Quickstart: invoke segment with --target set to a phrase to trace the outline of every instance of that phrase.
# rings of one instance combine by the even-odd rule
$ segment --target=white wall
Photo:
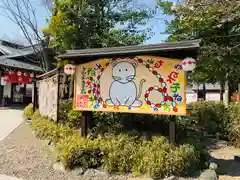
[[[189,104],[190,103],[198,101],[197,100],[197,93],[193,92],[187,92],[186,95],[186,103]]]

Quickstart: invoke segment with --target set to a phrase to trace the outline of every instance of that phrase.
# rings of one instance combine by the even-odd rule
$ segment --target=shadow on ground
[[[0,110],[9,110],[7,109],[16,110],[22,110],[26,107],[23,105],[14,105],[10,106],[0,107]]]
[[[212,151],[223,149],[221,148],[226,147],[229,145],[227,141],[212,139],[214,138],[205,138],[207,139],[203,140],[203,142],[209,152],[213,152]]]
[[[216,163],[218,166],[217,170],[215,171],[219,174],[217,175],[224,175],[234,177],[240,176],[240,161],[234,160],[234,156],[236,155],[240,155],[240,149],[237,149],[229,145],[230,144],[226,141],[219,140],[213,139],[208,139],[204,140],[204,144],[205,144],[208,151],[211,155],[211,161]]]
[[[233,159],[225,160],[227,159],[219,159],[212,157],[213,161],[214,162],[218,164],[218,168],[216,172],[220,175],[225,175],[234,177],[235,176],[240,176],[240,162]]]

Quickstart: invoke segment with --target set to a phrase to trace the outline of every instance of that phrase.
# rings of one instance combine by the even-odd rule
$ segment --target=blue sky
[[[5,17],[0,14],[0,38],[3,39],[9,40],[13,40],[20,43],[25,41],[25,39],[17,25],[15,25],[12,21]],[[159,9],[156,15],[156,17],[149,21],[146,25],[147,28],[151,28],[154,34],[152,38],[145,43],[147,44],[160,43],[164,41],[169,36],[165,34],[164,35],[165,26],[164,22],[158,18],[170,19],[172,17],[167,17],[163,16]],[[40,0],[32,0],[37,10],[36,9],[36,14],[38,22],[40,28],[43,28],[45,25],[45,20],[48,15],[48,13],[41,3]],[[155,7],[157,2],[157,0],[134,0],[139,4],[147,5],[149,7]],[[178,0],[171,0],[172,2],[176,2]],[[0,8],[0,12],[1,14],[1,10]]]

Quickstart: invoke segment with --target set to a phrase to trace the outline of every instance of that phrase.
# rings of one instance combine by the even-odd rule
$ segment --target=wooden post
[[[58,68],[57,75],[57,112],[56,123],[60,122],[59,121],[59,111],[60,97],[60,90],[61,76],[61,70],[62,69]]]
[[[176,141],[176,129],[175,116],[170,116],[169,131],[169,139],[171,143],[175,143]]]
[[[33,85],[33,112],[35,112],[37,104],[37,84],[36,80],[34,80]]]
[[[86,111],[88,112],[84,112],[82,113],[81,126],[81,136],[87,136],[88,134],[88,129],[91,125],[91,123],[93,119],[92,112],[90,111]]]

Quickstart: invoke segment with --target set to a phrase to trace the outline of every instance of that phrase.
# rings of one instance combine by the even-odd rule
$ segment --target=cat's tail
[[[143,83],[147,81],[144,79],[143,78],[140,82],[139,87],[139,91],[138,95],[136,99],[139,99],[140,98],[142,93]]]

